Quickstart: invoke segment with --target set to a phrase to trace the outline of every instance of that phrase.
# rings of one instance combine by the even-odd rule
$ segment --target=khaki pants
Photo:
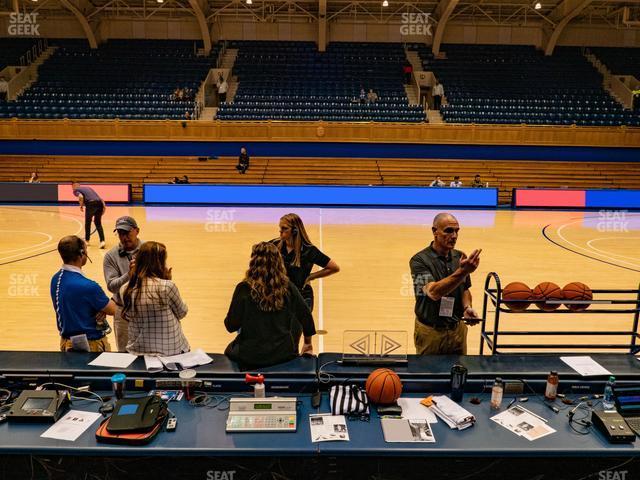
[[[128,341],[128,330],[129,324],[121,315],[122,311],[122,307],[116,304],[116,309],[114,317],[114,335],[115,335],[117,351],[120,352],[126,352],[126,348]]]
[[[90,352],[107,352],[111,351],[111,347],[106,336],[102,338],[97,340],[88,340]],[[72,347],[72,341],[61,337],[60,348],[61,352],[70,352],[74,351]]]
[[[416,354],[421,355],[438,354],[442,355],[449,354],[457,354],[466,355],[467,351],[467,335],[468,327],[463,321],[459,321],[457,326],[452,329],[436,329],[426,325],[416,320],[415,322],[414,341],[416,349]]]

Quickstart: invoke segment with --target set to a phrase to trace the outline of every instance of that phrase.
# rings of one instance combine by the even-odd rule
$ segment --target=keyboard
[[[242,414],[240,415],[229,415],[227,422],[226,429],[228,432],[251,431],[296,431],[296,415],[248,414]]]

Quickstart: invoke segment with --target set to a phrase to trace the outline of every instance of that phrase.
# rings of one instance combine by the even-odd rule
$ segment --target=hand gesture
[[[301,351],[301,355],[313,355],[313,347],[312,343],[304,343]]]
[[[130,262],[129,267],[129,277],[132,277],[135,270],[136,261],[134,257]]]
[[[469,257],[465,257],[461,259],[460,263],[460,267],[466,275],[473,273],[478,267],[480,262],[480,254],[483,249],[477,249],[472,252]]]
[[[482,320],[478,315],[476,311],[471,307],[470,306],[465,309],[463,316],[463,318],[466,324],[472,326],[477,324]]]

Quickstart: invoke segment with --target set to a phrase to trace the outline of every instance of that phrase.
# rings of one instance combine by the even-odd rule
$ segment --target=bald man
[[[476,270],[479,264],[481,250],[474,250],[469,257],[455,248],[460,228],[457,219],[449,213],[440,213],[434,218],[432,229],[434,239],[429,246],[413,256],[409,262],[412,275],[416,300],[415,311],[416,316],[414,338],[416,353],[420,355],[433,354],[466,354],[467,324],[474,325],[479,322],[479,318],[472,306],[471,285],[470,274]]]

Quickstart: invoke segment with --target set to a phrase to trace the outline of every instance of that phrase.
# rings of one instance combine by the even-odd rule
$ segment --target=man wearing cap
[[[116,304],[116,311],[114,317],[114,325],[117,350],[125,353],[128,340],[128,322],[122,318],[121,313],[123,303],[120,294],[120,288],[129,281],[130,273],[135,265],[135,257],[143,242],[138,238],[139,228],[135,219],[129,216],[124,216],[117,219],[114,231],[118,234],[119,244],[111,249],[105,254],[103,266],[104,274],[108,290],[113,293],[113,299]]]

